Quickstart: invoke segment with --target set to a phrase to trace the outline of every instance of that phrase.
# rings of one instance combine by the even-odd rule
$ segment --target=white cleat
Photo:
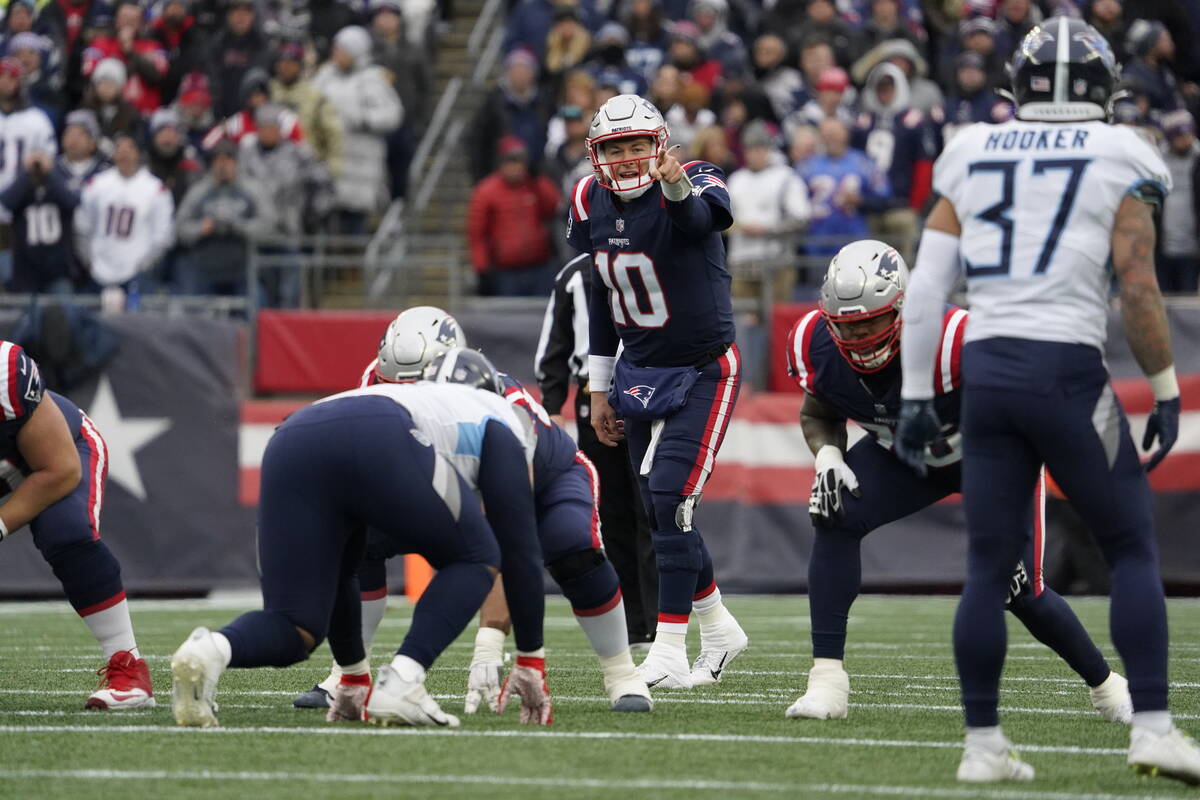
[[[789,707],[785,713],[788,718],[826,719],[846,719],[848,714],[849,677],[839,661],[832,664],[815,664],[809,672],[806,692]]]
[[[1009,781],[1026,782],[1034,780],[1035,771],[1032,766],[1022,761],[1011,748],[1011,744],[1006,741],[1007,746],[1003,751],[998,753],[983,746],[966,744],[956,775],[957,780],[961,782],[983,783]]]
[[[215,698],[217,682],[225,667],[224,660],[212,638],[212,634],[206,627],[197,627],[172,656],[171,663],[173,682],[173,712],[178,725],[188,727],[218,727],[216,715],[218,708]]]
[[[1200,748],[1191,737],[1174,727],[1166,734],[1157,734],[1143,727],[1135,726],[1131,730],[1131,741],[1127,762],[1139,775],[1168,777],[1194,786],[1200,784]]]
[[[1109,675],[1103,683],[1096,687],[1089,689],[1091,701],[1094,708],[1105,721],[1131,724],[1133,711],[1127,680],[1115,671],[1111,671]]]
[[[656,641],[652,646],[645,660],[635,668],[648,688],[669,689],[691,689],[693,685],[684,647],[670,645]]]
[[[424,674],[403,676],[389,664],[379,669],[377,680],[367,699],[363,716],[367,721],[381,726],[402,725],[441,727],[459,727],[460,722],[457,717],[443,712],[435,699],[428,694],[423,683]]]
[[[693,686],[716,685],[720,680],[723,672],[733,660],[748,648],[748,638],[743,629],[732,616],[728,616],[725,620],[710,627],[701,626],[701,650],[691,668],[691,681]]]

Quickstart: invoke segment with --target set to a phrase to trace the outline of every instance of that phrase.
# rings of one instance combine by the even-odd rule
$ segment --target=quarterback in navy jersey
[[[630,458],[639,478],[652,528],[659,576],[659,617],[654,644],[639,670],[651,687],[684,688],[717,682],[727,664],[747,647],[746,635],[721,602],[710,557],[692,517],[736,404],[740,381],[740,357],[736,344],[728,273],[720,233],[732,224],[729,195],[720,168],[700,160],[681,165],[665,147],[670,135],[660,110],[636,95],[618,95],[600,107],[590,125],[587,146],[595,173],[579,181],[570,197],[567,238],[576,249],[591,254],[598,279],[591,282],[589,368],[593,425],[601,442],[612,445],[628,435]],[[701,651],[692,667],[687,664],[686,631],[693,605],[701,622]]]
[[[968,313],[954,307],[946,311],[933,375],[935,407],[943,424],[940,435],[926,447],[927,476],[918,476],[891,452],[900,407],[899,314],[908,277],[903,257],[882,241],[862,240],[846,246],[832,259],[822,287],[820,307],[799,319],[788,337],[788,370],[806,394],[800,417],[805,438],[815,456],[816,475],[809,504],[815,532],[809,567],[809,595],[814,663],[805,694],[786,711],[789,717],[824,719],[847,717],[849,680],[843,665],[847,618],[861,582],[860,540],[880,526],[905,517],[961,490],[961,451],[958,425],[961,400],[960,356]],[[1055,650],[1089,685],[1093,706],[1106,720],[1128,722],[1133,710],[1124,678],[1112,670],[1065,601],[1042,582],[1044,479],[1029,515],[1033,534],[1012,576],[1007,606],[1038,640]],[[868,433],[848,449],[846,421],[855,422]]]

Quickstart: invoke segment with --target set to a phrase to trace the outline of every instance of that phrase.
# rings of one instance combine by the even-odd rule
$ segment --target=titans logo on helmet
[[[633,397],[642,403],[644,407],[648,407],[649,402],[656,390],[656,387],[645,385],[638,385],[628,388],[624,393]]]
[[[1090,29],[1077,32],[1072,38],[1081,43],[1092,53],[1102,61],[1109,70],[1114,69],[1116,65],[1115,55],[1106,39],[1095,31]]]

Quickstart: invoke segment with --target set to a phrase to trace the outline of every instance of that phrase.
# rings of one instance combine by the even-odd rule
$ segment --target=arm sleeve
[[[593,274],[588,297],[589,303],[589,356],[597,356],[616,357],[619,339],[611,314],[609,303],[609,289],[599,274]]]
[[[560,413],[567,397],[570,379],[569,357],[574,346],[573,309],[573,298],[565,286],[567,276],[574,273],[569,266],[559,274],[545,312],[535,360],[535,373],[542,396],[542,406],[552,415]]]
[[[733,223],[729,194],[722,170],[707,162],[694,162],[685,166],[685,171],[693,186],[693,192],[680,202],[665,202],[668,214],[676,227],[687,234],[699,236],[728,229]]]
[[[501,550],[501,570],[506,597],[512,618],[517,649],[523,652],[534,652],[543,646],[544,593],[542,555],[537,530],[533,496],[524,447],[507,425],[495,418],[486,424],[480,458],[478,486],[488,519]]]
[[[959,238],[940,231],[927,228],[922,235],[915,266],[906,292],[902,315],[904,330],[901,342],[902,374],[902,398],[908,400],[926,400],[935,396],[934,370],[938,346],[942,332],[942,312],[959,270]]]

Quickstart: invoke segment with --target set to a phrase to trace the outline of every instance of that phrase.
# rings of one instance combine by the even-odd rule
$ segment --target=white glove
[[[343,721],[359,721],[363,719],[363,711],[372,687],[369,679],[363,683],[347,683],[339,682],[334,691],[330,696],[326,720],[330,722]]]
[[[842,489],[848,490],[854,497],[861,497],[857,478],[852,470],[846,465],[842,451],[834,445],[825,445],[817,452],[815,460],[815,476],[810,497],[809,512],[814,525],[821,527],[834,527],[840,518],[843,510]]]
[[[474,714],[484,701],[492,712],[498,712],[503,664],[503,648],[506,636],[502,631],[493,628],[481,627],[477,632],[473,658],[468,677],[468,688],[464,701],[464,714]]]
[[[544,659],[518,657],[517,664],[511,671],[505,682],[500,695],[499,712],[503,714],[513,694],[519,695],[521,703],[520,722],[538,725],[550,725],[553,720],[553,711],[552,702],[544,671]]]

